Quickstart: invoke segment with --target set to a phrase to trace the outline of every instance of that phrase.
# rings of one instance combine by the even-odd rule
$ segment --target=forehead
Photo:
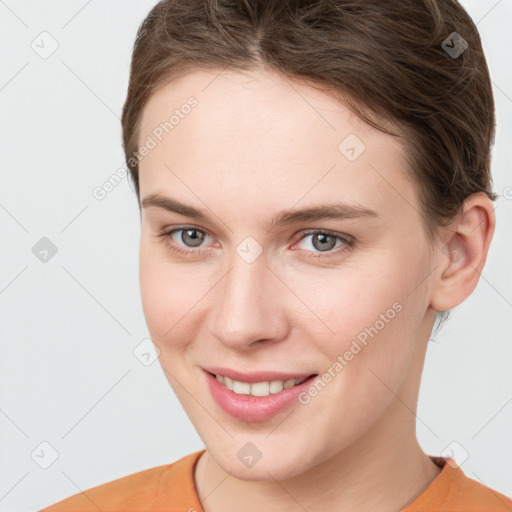
[[[403,148],[398,140],[368,125],[342,103],[319,88],[299,83],[276,72],[264,70],[247,72],[212,70],[196,70],[162,86],[151,96],[142,113],[138,146],[151,145],[151,149],[139,164],[141,194],[165,190],[176,190],[178,176],[186,179],[186,184],[205,194],[221,191],[230,197],[243,195],[241,202],[254,200],[253,204],[282,206],[282,200],[295,203],[302,197],[306,202],[325,195],[362,203],[371,198],[373,208],[393,208],[403,201],[417,203],[403,156]],[[261,190],[266,192],[265,202],[261,202]]]

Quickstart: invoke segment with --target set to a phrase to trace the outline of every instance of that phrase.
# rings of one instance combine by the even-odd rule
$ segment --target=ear
[[[433,284],[430,306],[438,311],[444,311],[454,308],[465,300],[473,292],[477,285],[486,260],[489,248],[495,229],[495,218],[493,202],[481,191],[468,197],[464,202],[462,211],[442,232],[437,249],[438,253],[436,278]]]

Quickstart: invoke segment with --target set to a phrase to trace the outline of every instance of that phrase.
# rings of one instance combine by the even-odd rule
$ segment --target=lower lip
[[[299,394],[307,389],[318,375],[312,376],[300,384],[292,387],[284,389],[278,393],[268,395],[264,397],[260,397],[249,395],[237,394],[230,390],[217,380],[212,374],[205,372],[208,386],[213,397],[217,404],[227,413],[237,419],[249,422],[261,422],[271,418],[284,410],[290,406],[295,402]]]

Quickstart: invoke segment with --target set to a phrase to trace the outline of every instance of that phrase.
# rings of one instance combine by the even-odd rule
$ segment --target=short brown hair
[[[459,212],[463,202],[470,194],[483,190],[492,201],[498,197],[491,191],[490,154],[495,132],[494,104],[490,77],[477,28],[463,7],[453,0],[163,0],[154,6],[139,28],[133,50],[128,91],[122,114],[123,141],[126,160],[140,201],[138,160],[132,156],[137,154],[140,120],[143,108],[157,87],[194,69],[217,69],[248,70],[265,67],[278,71],[295,80],[313,84],[341,99],[366,122],[386,133],[402,138],[410,171],[419,194],[426,229],[432,241],[439,226],[445,225]],[[459,54],[447,51],[461,42],[468,47]],[[399,130],[391,131],[389,122]]]

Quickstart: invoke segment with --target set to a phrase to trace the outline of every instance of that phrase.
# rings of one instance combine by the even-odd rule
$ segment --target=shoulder
[[[466,475],[453,459],[449,459],[445,462],[441,457],[433,457],[437,463],[443,465],[443,469],[439,475],[427,488],[421,495],[402,511],[405,512],[491,512],[512,512],[512,500],[503,494]]]
[[[185,499],[189,502],[194,502],[195,494],[193,475],[193,469],[203,450],[186,455],[173,463],[155,467],[125,476],[80,492],[73,495],[43,509],[39,512],[85,512],[102,510],[110,512],[121,511],[125,512],[150,510],[161,501],[165,501],[168,506],[175,506],[174,498]]]
[[[455,510],[459,510],[481,512],[512,512],[512,500],[503,494],[464,474],[460,468],[458,468],[458,473],[455,479],[456,483],[447,495],[446,500],[447,504]],[[464,504],[464,508],[455,508],[459,503]]]

